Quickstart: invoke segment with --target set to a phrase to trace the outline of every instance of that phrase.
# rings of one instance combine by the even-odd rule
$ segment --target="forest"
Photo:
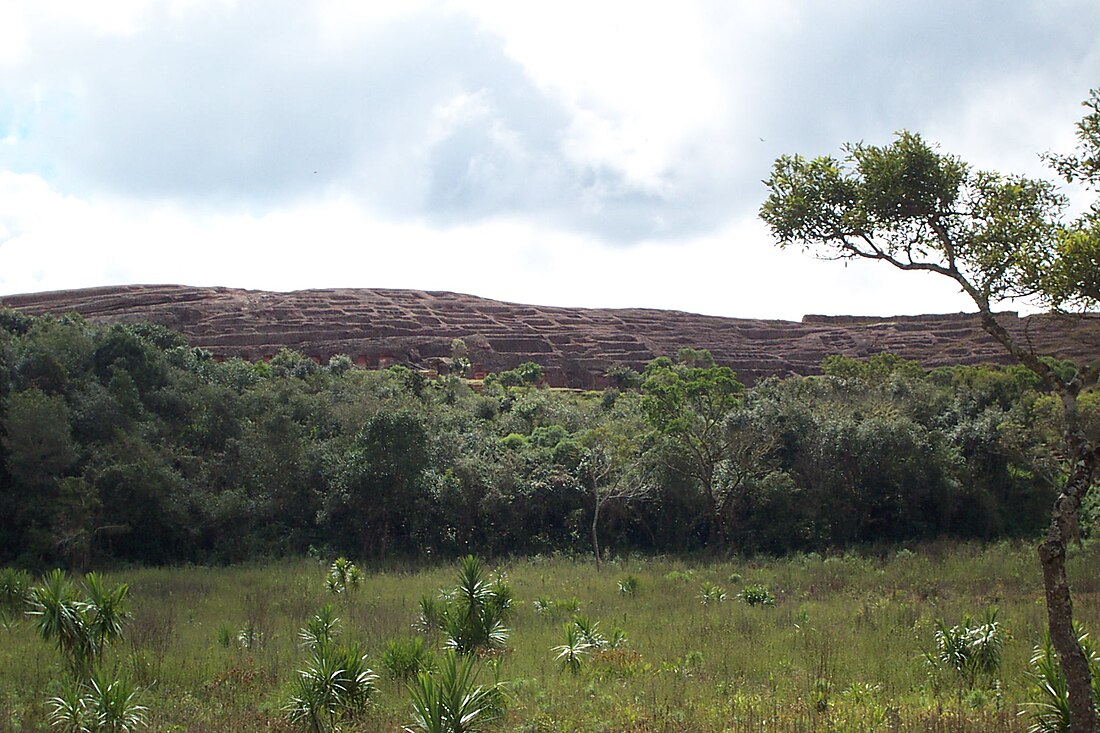
[[[81,569],[116,564],[220,564],[291,557],[456,558],[472,551],[491,558],[545,554],[612,556],[696,553],[719,558],[888,546],[931,539],[1035,538],[1046,524],[1059,481],[1060,432],[1058,403],[1032,371],[1022,367],[958,366],[928,369],[885,353],[866,360],[830,356],[817,376],[771,378],[747,388],[705,351],[688,349],[653,361],[641,372],[617,365],[607,371],[613,387],[597,393],[543,387],[539,365],[527,364],[478,382],[467,380],[462,341],[454,343],[451,374],[429,375],[401,366],[367,372],[339,355],[323,366],[285,349],[268,362],[220,361],[163,327],[144,323],[97,325],[74,315],[35,317],[0,311],[0,549],[0,562],[36,570],[57,566]],[[1082,394],[1080,412],[1092,432],[1100,425],[1100,394]],[[1094,491],[1079,523],[1082,536],[1095,533],[1098,509]],[[1049,361],[1054,370],[1073,370],[1073,365]]]

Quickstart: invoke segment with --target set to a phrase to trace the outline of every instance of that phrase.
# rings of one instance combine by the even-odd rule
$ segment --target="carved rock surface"
[[[931,366],[1010,362],[1002,348],[982,330],[975,313],[892,317],[806,316],[801,322],[728,318],[654,309],[589,309],[521,305],[448,292],[383,289],[333,289],[280,292],[169,285],[131,285],[0,297],[0,305],[33,314],[77,312],[93,322],[153,321],[181,332],[192,345],[206,348],[219,357],[269,358],[285,346],[325,363],[333,354],[346,354],[362,366],[375,367],[398,363],[429,369],[439,367],[450,353],[452,339],[464,339],[475,374],[507,370],[526,360],[541,364],[550,385],[592,389],[606,386],[605,370],[618,363],[640,370],[650,359],[688,347],[709,349],[718,363],[732,367],[748,385],[768,375],[817,374],[822,357],[837,354],[863,358],[885,351]],[[1100,353],[1100,313],[1071,320],[1048,314],[1019,318],[1014,312],[999,316],[1006,327],[1038,352],[1089,361]]]

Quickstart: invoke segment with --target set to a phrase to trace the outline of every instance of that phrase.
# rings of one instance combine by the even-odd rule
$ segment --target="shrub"
[[[145,714],[148,708],[138,703],[138,691],[127,678],[112,679],[99,670],[91,674],[86,684],[70,685],[60,695],[49,699],[51,725],[66,733],[128,733],[146,725]]]
[[[325,733],[335,730],[341,720],[356,717],[362,713],[374,691],[377,676],[367,665],[365,656],[357,643],[342,648],[336,645],[335,640],[338,619],[333,615],[331,606],[326,606],[319,611],[298,634],[312,653],[309,663],[299,671],[295,680],[293,694],[283,708],[288,719],[293,723],[302,724],[311,733]]]
[[[338,557],[330,567],[326,579],[326,586],[333,594],[342,594],[359,587],[363,579],[363,574],[355,564],[343,557]]]
[[[441,630],[446,636],[446,646],[462,654],[469,654],[479,649],[501,647],[507,641],[509,630],[503,625],[514,602],[511,587],[501,573],[491,582],[486,579],[481,561],[472,554],[461,559],[457,587],[442,591],[439,600],[425,597],[420,600],[420,616],[417,625],[426,630]]]
[[[60,652],[65,655],[74,676],[85,680],[89,679],[107,644],[123,636],[124,626],[131,616],[125,608],[128,586],[124,583],[108,589],[97,574],[89,572],[84,581],[85,594],[81,596],[72,580],[62,570],[55,570],[46,575],[42,584],[30,590],[30,613],[43,640],[54,640]]]
[[[720,586],[705,580],[701,586],[701,590],[700,594],[702,605],[709,605],[713,603],[719,603],[723,602],[727,599],[727,595],[724,589]]]
[[[1004,643],[1004,633],[997,619],[997,609],[989,609],[981,622],[965,615],[961,624],[949,628],[942,619],[937,620],[933,642],[935,647],[926,656],[933,668],[951,670],[968,689],[973,689],[980,680],[991,686],[999,671]]]
[[[479,671],[474,668],[475,661],[473,657],[460,657],[453,649],[445,654],[437,671],[431,673],[421,672],[410,686],[413,720],[412,725],[405,728],[408,733],[474,733],[497,718],[503,705],[503,696],[499,682],[484,686],[477,683]]]
[[[593,644],[586,640],[586,636],[576,623],[569,623],[564,626],[565,639],[563,644],[553,647],[551,651],[555,653],[556,659],[560,661],[564,669],[568,670],[573,674],[577,674],[583,666],[583,658],[594,649]]]
[[[776,602],[776,598],[767,586],[760,584],[754,584],[746,587],[736,596],[743,602],[750,606],[774,606]]]
[[[7,613],[17,614],[22,612],[27,602],[32,581],[31,576],[25,571],[12,568],[2,568],[0,572],[0,611]]]
[[[1061,733],[1068,730],[1070,717],[1068,689],[1064,675],[1048,634],[1042,644],[1035,646],[1030,662],[1031,668],[1028,675],[1031,679],[1026,701],[1020,714],[1028,716],[1032,720],[1027,733]],[[1100,709],[1100,656],[1084,628],[1076,626],[1078,641],[1085,652],[1090,668],[1094,704]]]
[[[624,595],[633,596],[636,594],[639,587],[639,581],[637,577],[633,575],[628,575],[618,581],[618,589],[620,593]]]
[[[422,672],[431,672],[435,667],[435,662],[429,649],[422,638],[418,637],[403,639],[390,640],[381,658],[381,665],[391,679],[407,680],[412,679]]]

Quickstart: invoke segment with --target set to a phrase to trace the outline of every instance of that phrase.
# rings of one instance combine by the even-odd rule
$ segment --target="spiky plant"
[[[578,673],[584,665],[584,657],[593,651],[593,646],[585,638],[584,633],[576,623],[565,624],[565,643],[552,648],[550,651],[554,652],[555,658],[561,663],[562,667],[574,674]]]
[[[92,674],[89,683],[89,692],[90,706],[94,714],[96,724],[95,733],[129,733],[146,725],[145,714],[148,708],[138,703],[138,691],[125,676],[114,680],[101,671]]]
[[[327,604],[320,608],[316,614],[308,619],[306,625],[299,632],[299,638],[304,646],[314,651],[333,642],[338,634],[339,628],[339,619],[335,615],[335,610],[332,604]]]
[[[573,618],[573,626],[577,629],[580,634],[582,639],[594,650],[604,648],[608,646],[607,638],[600,631],[599,626],[599,622],[590,620],[587,616],[578,615]]]
[[[1028,698],[1020,712],[1020,716],[1027,716],[1032,721],[1027,733],[1062,733],[1069,730],[1070,716],[1068,686],[1049,636],[1045,635],[1042,645],[1035,646],[1030,662],[1031,666],[1029,673],[1032,683],[1028,691]],[[1100,707],[1100,655],[1095,648],[1087,632],[1079,625],[1075,625],[1078,639],[1087,657],[1091,674],[1091,685],[1094,704]]]
[[[934,668],[952,670],[967,688],[974,688],[980,680],[991,685],[999,671],[1004,643],[1004,634],[997,617],[997,609],[989,609],[981,622],[966,615],[959,625],[949,627],[942,619],[937,620],[934,636],[934,649],[925,655]]]
[[[621,594],[629,596],[635,596],[639,587],[639,579],[633,575],[628,575],[618,581],[618,589]]]
[[[435,662],[428,647],[420,636],[409,639],[399,639],[391,640],[382,654],[381,663],[382,667],[390,678],[404,680],[410,680],[421,672],[428,672],[435,668]]]
[[[746,586],[737,596],[738,599],[750,606],[774,606],[776,602],[775,596],[767,586],[757,584]]]
[[[75,677],[84,680],[89,679],[107,644],[121,638],[130,615],[125,607],[128,590],[126,583],[109,589],[97,574],[91,572],[85,577],[84,586],[87,596],[81,597],[75,583],[62,570],[53,570],[44,577],[42,584],[31,589],[28,614],[32,616],[39,634],[44,640],[53,641],[66,658]]]
[[[47,700],[51,725],[64,733],[130,733],[147,725],[145,715],[148,709],[138,702],[139,690],[126,678],[113,678],[101,669],[92,672],[86,684],[69,684],[61,694]]]
[[[501,683],[478,685],[479,670],[475,668],[475,658],[459,655],[452,649],[444,655],[437,671],[433,673],[420,673],[410,687],[413,716],[412,726],[405,726],[406,733],[472,733],[481,730],[498,716],[502,703]]]
[[[30,574],[25,571],[12,568],[2,568],[0,572],[0,612],[13,615],[22,613],[27,602],[32,580]]]
[[[510,633],[504,623],[512,602],[511,590],[501,575],[492,583],[487,581],[481,561],[472,554],[461,560],[457,586],[444,594],[437,610],[442,629],[446,635],[446,646],[462,654],[470,654],[479,649],[503,647]],[[421,600],[421,616],[426,616],[425,602]]]
[[[363,575],[360,569],[345,557],[341,556],[336,559],[329,568],[326,580],[326,586],[333,594],[344,594],[359,587],[363,580]]]
[[[340,720],[360,716],[374,692],[377,675],[367,666],[366,657],[357,643],[343,648],[334,644],[338,622],[329,604],[319,610],[299,632],[299,637],[311,652],[311,658],[308,664],[298,672],[291,697],[284,706],[284,712],[290,721],[304,726],[309,733],[328,733],[335,730]]]
[[[720,586],[705,580],[701,585],[700,599],[703,605],[709,605],[723,602],[727,599],[727,595],[724,589]]]

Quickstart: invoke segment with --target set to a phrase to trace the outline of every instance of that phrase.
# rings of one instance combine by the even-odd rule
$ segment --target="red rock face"
[[[605,370],[618,363],[640,370],[649,360],[687,347],[709,349],[719,363],[733,368],[748,385],[766,376],[817,373],[823,357],[836,354],[863,358],[885,351],[929,366],[1010,362],[1002,348],[982,330],[974,313],[896,317],[807,316],[800,322],[727,318],[648,309],[584,309],[519,305],[448,292],[376,289],[342,289],[275,292],[169,286],[111,287],[0,297],[0,305],[33,314],[76,312],[95,322],[153,321],[181,332],[191,344],[210,350],[218,357],[269,358],[285,346],[325,363],[333,354],[346,354],[363,367],[401,363],[434,369],[450,354],[452,339],[463,338],[475,373],[498,372],[530,360],[542,365],[550,385],[591,389],[606,386]],[[1100,313],[1069,320],[1045,314],[1021,318],[1010,312],[1000,316],[1005,326],[1039,352],[1084,361],[1100,355]]]

